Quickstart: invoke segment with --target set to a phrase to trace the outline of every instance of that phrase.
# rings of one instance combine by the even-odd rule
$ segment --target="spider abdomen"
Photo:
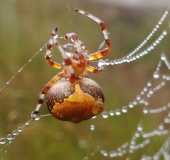
[[[51,114],[55,117],[60,120],[66,121],[70,121],[74,123],[78,123],[85,120],[89,119],[98,114],[102,113],[103,110],[104,96],[103,92],[100,86],[94,81],[88,78],[82,78],[78,80],[73,84],[72,84],[67,80],[64,78],[55,83],[46,94],[46,103],[49,110]]]

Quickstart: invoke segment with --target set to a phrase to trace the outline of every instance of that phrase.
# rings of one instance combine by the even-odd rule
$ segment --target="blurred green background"
[[[50,116],[31,123],[13,142],[8,149],[7,153],[0,152],[1,158],[4,154],[4,159],[11,160],[28,160],[32,159],[41,160],[47,159],[76,160],[82,159],[87,155],[94,160],[109,159],[109,157],[103,157],[99,152],[95,152],[97,146],[108,151],[115,150],[124,143],[130,141],[136,129],[137,124],[142,121],[144,126],[150,131],[154,129],[163,119],[165,115],[153,115],[143,116],[142,107],[139,106],[132,109],[126,114],[105,119],[100,116],[96,119],[83,122],[79,124],[75,124],[60,121]],[[27,1],[23,0],[0,0],[0,88],[48,41],[52,30],[57,25],[59,36],[63,36],[68,32],[75,32],[81,40],[85,43],[86,47],[91,53],[96,51],[103,40],[103,36],[99,26],[93,21],[82,15],[74,14],[75,0],[35,0],[31,0]],[[114,5],[114,4],[88,0],[76,0],[76,7],[80,8],[93,14],[102,19],[106,24],[112,44],[112,50],[107,58],[110,60],[123,57],[132,51],[150,32],[163,14],[166,8],[128,8]],[[24,69],[21,73],[16,76],[11,83],[0,92],[0,137],[3,137],[10,133],[30,119],[30,114],[34,109],[37,103],[39,93],[46,83],[59,71],[52,68],[45,62],[43,54],[45,52],[45,48]],[[100,84],[104,91],[106,99],[105,106],[106,111],[113,110],[120,108],[133,100],[143,87],[150,80],[160,58],[160,54],[164,52],[168,54],[170,47],[168,47],[169,38],[167,38],[148,55],[132,63],[112,66],[107,66],[104,72],[100,74],[90,74],[90,77]],[[163,143],[167,135],[157,139],[152,138],[152,143],[142,149],[137,150],[132,154],[126,154],[125,156],[116,158],[124,160],[127,157],[137,160],[144,154],[153,155]],[[165,101],[160,100],[160,95],[154,96],[153,103],[156,107],[168,103],[169,93],[169,88],[167,88],[160,94],[164,95]],[[62,62],[61,56],[57,49],[53,49],[53,59],[57,62]],[[41,114],[47,114],[48,111],[45,104],[41,107]],[[95,124],[95,130],[90,132],[90,126]],[[158,34],[168,25],[167,21]],[[157,35],[151,41],[152,43]]]

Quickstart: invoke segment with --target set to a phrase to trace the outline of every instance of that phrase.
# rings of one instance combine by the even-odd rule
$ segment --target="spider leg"
[[[64,72],[61,72],[59,73],[50,80],[45,86],[42,90],[39,96],[38,102],[36,107],[34,111],[31,113],[31,116],[34,120],[36,118],[38,113],[39,113],[40,108],[43,102],[45,95],[49,89],[53,86],[54,83],[66,75],[65,74]]]
[[[55,62],[51,60],[52,53],[51,49],[52,49],[53,42],[54,44],[53,40],[56,36],[57,39],[57,33],[56,35],[57,31],[57,27],[53,29],[51,35],[51,37],[48,43],[47,42],[46,50],[47,48],[45,55],[46,62],[51,66],[56,69],[61,69],[62,68],[61,64]]]
[[[105,42],[107,46],[108,47],[104,49],[97,52],[93,53],[89,55],[88,56],[89,60],[93,60],[106,56],[109,52],[111,48],[111,44],[108,34],[106,27],[103,21],[98,18],[95,16],[89,13],[79,9],[75,9],[75,11],[84,15],[90,18],[99,24],[103,33]]]
[[[96,68],[92,66],[88,66],[87,69],[89,72],[95,73],[99,73],[103,71],[104,70],[104,66],[99,67],[101,68]]]
[[[70,58],[66,53],[62,46],[58,43],[57,38],[57,33],[56,35],[57,29],[57,27],[53,29],[52,34],[52,38],[50,43],[48,44],[52,44],[56,45],[61,53],[62,56],[64,60],[64,65],[61,65],[61,68],[64,69],[65,72],[69,78],[70,82],[73,83],[76,81],[75,73],[74,69],[72,65],[73,65],[71,60]],[[49,49],[51,49],[50,46],[52,45],[49,45]]]

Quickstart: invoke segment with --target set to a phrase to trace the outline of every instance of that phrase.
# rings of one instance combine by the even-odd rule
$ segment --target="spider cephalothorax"
[[[70,39],[73,43],[67,43],[62,46],[58,43],[57,27],[53,29],[50,40],[47,45],[47,50],[45,54],[45,58],[48,64],[54,68],[62,70],[47,83],[41,92],[39,98],[38,103],[35,109],[31,114],[32,118],[36,118],[40,108],[46,94],[47,106],[52,115],[58,119],[72,122],[77,123],[90,118],[96,115],[102,113],[103,109],[104,96],[101,87],[95,82],[88,77],[87,71],[95,73],[100,73],[104,69],[104,65],[97,68],[90,66],[90,61],[98,59],[107,55],[110,51],[111,45],[105,25],[103,21],[89,13],[75,8],[75,11],[84,15],[88,17],[97,22],[100,26],[102,30],[107,47],[94,53],[88,54],[85,46],[82,41],[80,41],[75,33],[68,33],[61,39],[66,40]],[[57,63],[51,60],[52,50],[53,45],[57,46],[64,60],[62,64]]]

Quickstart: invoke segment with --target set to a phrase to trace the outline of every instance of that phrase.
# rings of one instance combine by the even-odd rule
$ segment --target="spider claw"
[[[55,36],[57,32],[58,28],[56,26],[52,31],[52,36]]]
[[[78,11],[77,7],[76,9],[75,7],[75,11]]]
[[[58,29],[58,27],[55,27],[54,30],[56,33]]]
[[[31,116],[31,118],[36,119],[36,117],[39,115],[36,115],[40,112],[36,111],[32,111]]]

